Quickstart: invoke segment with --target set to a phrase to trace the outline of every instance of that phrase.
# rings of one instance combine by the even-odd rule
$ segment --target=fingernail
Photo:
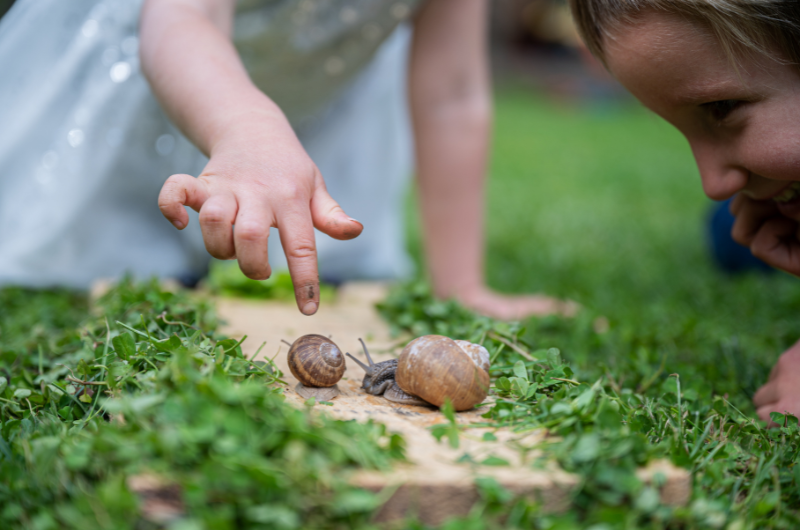
[[[349,220],[363,225],[361,222],[353,218],[349,217],[348,218]]]
[[[184,228],[184,224],[180,221],[176,220],[177,221],[173,221],[172,223],[176,228],[180,230]]]
[[[313,315],[317,310],[317,304],[312,301],[308,301],[303,308],[302,312],[306,315]]]

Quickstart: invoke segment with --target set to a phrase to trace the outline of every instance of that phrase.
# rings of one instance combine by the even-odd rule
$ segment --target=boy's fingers
[[[264,280],[270,277],[271,269],[268,260],[268,241],[270,228],[272,224],[272,214],[264,204],[243,202],[239,207],[233,232],[236,254],[240,268],[247,277],[257,280]]]
[[[760,229],[750,245],[751,253],[769,264],[792,274],[800,276],[800,247],[798,223],[787,218],[781,217],[767,220]]]
[[[732,238],[739,243],[745,246],[749,246],[752,242],[760,228],[767,219],[779,214],[776,207],[772,202],[758,201],[753,201],[747,198],[739,196],[740,202],[735,212],[736,219],[733,226],[731,234]]]
[[[210,255],[218,259],[232,259],[236,257],[236,251],[233,238],[233,224],[237,214],[237,203],[232,194],[222,194],[213,196],[206,201],[200,210],[199,219],[206,248]]]
[[[317,229],[335,239],[344,240],[352,239],[360,235],[363,229],[363,225],[359,222],[349,217],[332,197],[328,193],[324,185],[320,185],[316,189],[311,202],[311,213],[314,225]]]
[[[776,426],[771,420],[770,413],[778,411],[778,403],[771,403],[768,405],[764,406],[757,409],[757,414],[760,419],[766,422],[768,427],[772,427]]]
[[[184,174],[177,174],[169,177],[162,187],[158,200],[159,207],[163,215],[179,230],[187,226],[189,218],[183,206],[188,206],[198,212],[209,196],[205,184],[192,176]]]
[[[735,216],[738,215],[739,211],[744,203],[750,199],[744,195],[739,192],[734,198],[729,205],[729,210],[731,214]]]
[[[281,241],[287,260],[295,291],[296,300],[299,310],[306,315],[312,315],[317,311],[319,304],[319,282],[317,264],[317,257],[314,233],[311,216],[309,209],[286,209],[278,219],[278,225]]]
[[[762,387],[753,395],[753,403],[757,408],[766,406],[777,401],[778,397],[778,384],[768,383]]]

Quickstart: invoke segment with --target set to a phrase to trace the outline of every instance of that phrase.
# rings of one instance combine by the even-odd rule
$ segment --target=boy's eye
[[[709,113],[712,118],[716,121],[722,121],[734,110],[743,104],[744,102],[740,100],[722,100],[706,103],[702,105]]]

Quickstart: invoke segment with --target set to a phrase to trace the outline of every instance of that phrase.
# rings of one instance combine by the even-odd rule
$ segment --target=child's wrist
[[[224,116],[213,123],[207,142],[209,157],[221,149],[226,149],[231,143],[248,142],[268,133],[274,135],[283,128],[288,133],[295,135],[288,120],[278,106],[262,94],[259,95],[263,96],[253,101],[246,101],[242,104],[237,104],[234,108],[226,109]]]

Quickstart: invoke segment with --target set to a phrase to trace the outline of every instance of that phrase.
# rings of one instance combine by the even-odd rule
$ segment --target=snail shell
[[[488,351],[481,346],[462,341],[455,341],[445,336],[429,335],[413,340],[406,346],[400,355],[395,376],[396,383],[404,392],[418,397],[440,408],[448,397],[456,411],[468,410],[486,398],[490,382],[488,371],[489,365]]]
[[[338,395],[338,390],[326,390],[330,387],[334,387],[342,377],[346,369],[345,359],[341,351],[333,341],[321,335],[312,334],[299,337],[290,347],[287,360],[291,372],[300,382],[302,386],[298,385],[297,390],[300,395],[307,398],[316,397],[322,400],[328,400]]]
[[[366,365],[355,357],[348,353],[345,353],[364,370],[365,374],[362,384],[362,388],[366,393],[374,395],[382,395],[387,400],[407,405],[430,406],[430,404],[419,398],[403,391],[395,382],[395,375],[398,362],[397,358],[376,363],[372,359],[366,346],[363,340],[359,338],[366,356],[369,364]]]
[[[454,340],[455,343],[459,345],[472,360],[474,364],[488,373],[490,368],[490,357],[487,349],[481,345],[462,340]]]

